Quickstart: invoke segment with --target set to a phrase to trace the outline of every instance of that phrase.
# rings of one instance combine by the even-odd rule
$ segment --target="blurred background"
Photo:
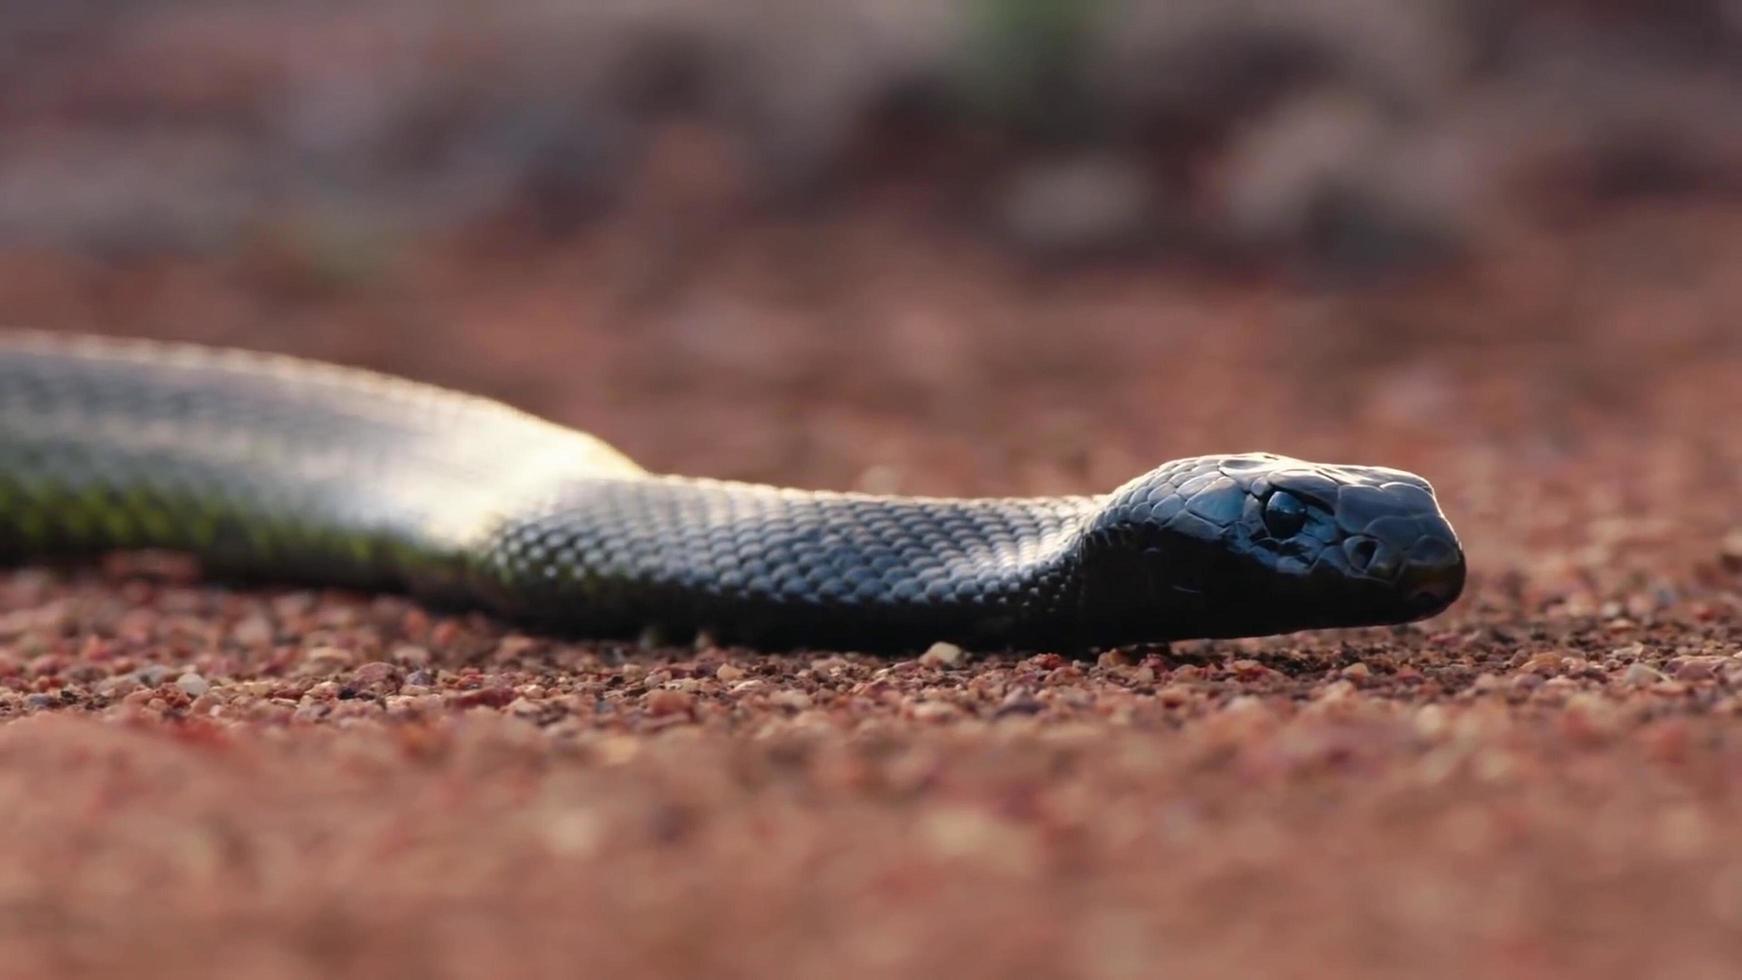
[[[1163,960],[1239,976],[1400,976],[1435,960],[1445,976],[1687,976],[1733,976],[1742,919],[1742,673],[1742,383],[1742,0],[504,0],[61,0],[0,4],[0,322],[265,348],[373,367],[490,395],[601,435],[653,469],[805,486],[932,494],[1097,493],[1182,454],[1256,450],[1413,469],[1433,481],[1471,556],[1468,596],[1444,617],[1407,629],[1203,644],[1080,665],[1043,655],[949,666],[548,643],[381,599],[181,588],[28,569],[5,578],[0,717],[88,711],[138,725],[0,725],[1,932],[54,963],[125,962],[128,976],[259,961],[255,975],[496,975],[505,963],[639,955],[654,975],[823,976],[843,955],[868,976],[1149,976]],[[164,673],[138,687],[101,625],[150,613],[154,595],[172,639],[119,648]],[[349,664],[404,654],[421,696],[357,697]],[[220,683],[191,705],[172,680],[192,664]]]
[[[1734,509],[1710,489],[1738,467],[1736,440],[1713,419],[1736,417],[1742,285],[1742,6],[1734,0],[1421,0],[998,0],[514,2],[228,3],[74,0],[9,6],[0,19],[0,311],[15,324],[194,339],[318,355],[474,389],[600,433],[654,468],[809,485],[927,493],[1099,491],[1174,455],[1253,449],[1419,469],[1441,486],[1485,573],[1597,602],[1604,576],[1647,574],[1622,556],[1642,526],[1706,550]]]

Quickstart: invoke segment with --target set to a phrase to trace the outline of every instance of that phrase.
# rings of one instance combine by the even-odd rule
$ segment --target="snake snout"
[[[1452,539],[1429,535],[1421,539],[1405,555],[1397,580],[1406,590],[1407,601],[1422,615],[1429,615],[1447,607],[1461,594],[1466,578],[1466,562],[1462,551]]]

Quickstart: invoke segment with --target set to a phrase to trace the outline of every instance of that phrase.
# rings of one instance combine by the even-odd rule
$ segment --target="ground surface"
[[[264,248],[225,262],[94,264],[46,253],[0,255],[0,308],[18,322],[245,344],[365,364],[485,392],[600,433],[654,468],[809,485],[934,493],[1096,492],[1178,454],[1255,449],[1405,467],[1431,477],[1470,551],[1472,585],[1451,613],[1415,627],[1127,651],[1076,664],[1047,653],[881,661],[847,651],[783,655],[560,642],[378,596],[216,588],[164,559],[0,573],[0,957],[10,975],[639,976],[1730,976],[1742,950],[1742,479],[1742,211],[1732,202],[1655,206],[1507,238],[1455,271],[1383,289],[1150,265],[1046,276],[894,218],[875,200],[821,225],[671,236],[613,225],[559,249],[502,240],[433,243],[364,271]]]

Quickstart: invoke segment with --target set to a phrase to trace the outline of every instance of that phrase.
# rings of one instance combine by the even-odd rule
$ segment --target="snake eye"
[[[1266,503],[1263,514],[1263,520],[1266,527],[1274,537],[1281,539],[1291,537],[1302,529],[1307,519],[1307,509],[1300,499],[1286,491],[1278,490],[1271,494]]]

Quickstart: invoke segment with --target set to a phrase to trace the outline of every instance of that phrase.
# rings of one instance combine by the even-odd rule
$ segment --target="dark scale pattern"
[[[1439,611],[1462,589],[1463,555],[1425,480],[1393,469],[1319,465],[1267,454],[1192,457],[1166,464],[1104,497],[944,500],[813,492],[648,474],[600,441],[491,402],[374,374],[272,356],[153,343],[0,335],[0,554],[18,558],[141,547],[186,549],[226,574],[409,589],[423,596],[480,603],[506,614],[594,633],[706,630],[747,643],[906,648],[945,638],[986,646],[1077,646],[1404,621]]]
[[[574,623],[590,631],[617,631],[655,624],[681,633],[704,628],[722,636],[759,643],[832,642],[884,645],[951,639],[978,642],[1049,633],[1070,613],[1076,541],[1095,504],[1090,498],[975,500],[890,499],[666,477],[657,479],[576,481],[528,516],[505,523],[480,571],[522,610]]]

